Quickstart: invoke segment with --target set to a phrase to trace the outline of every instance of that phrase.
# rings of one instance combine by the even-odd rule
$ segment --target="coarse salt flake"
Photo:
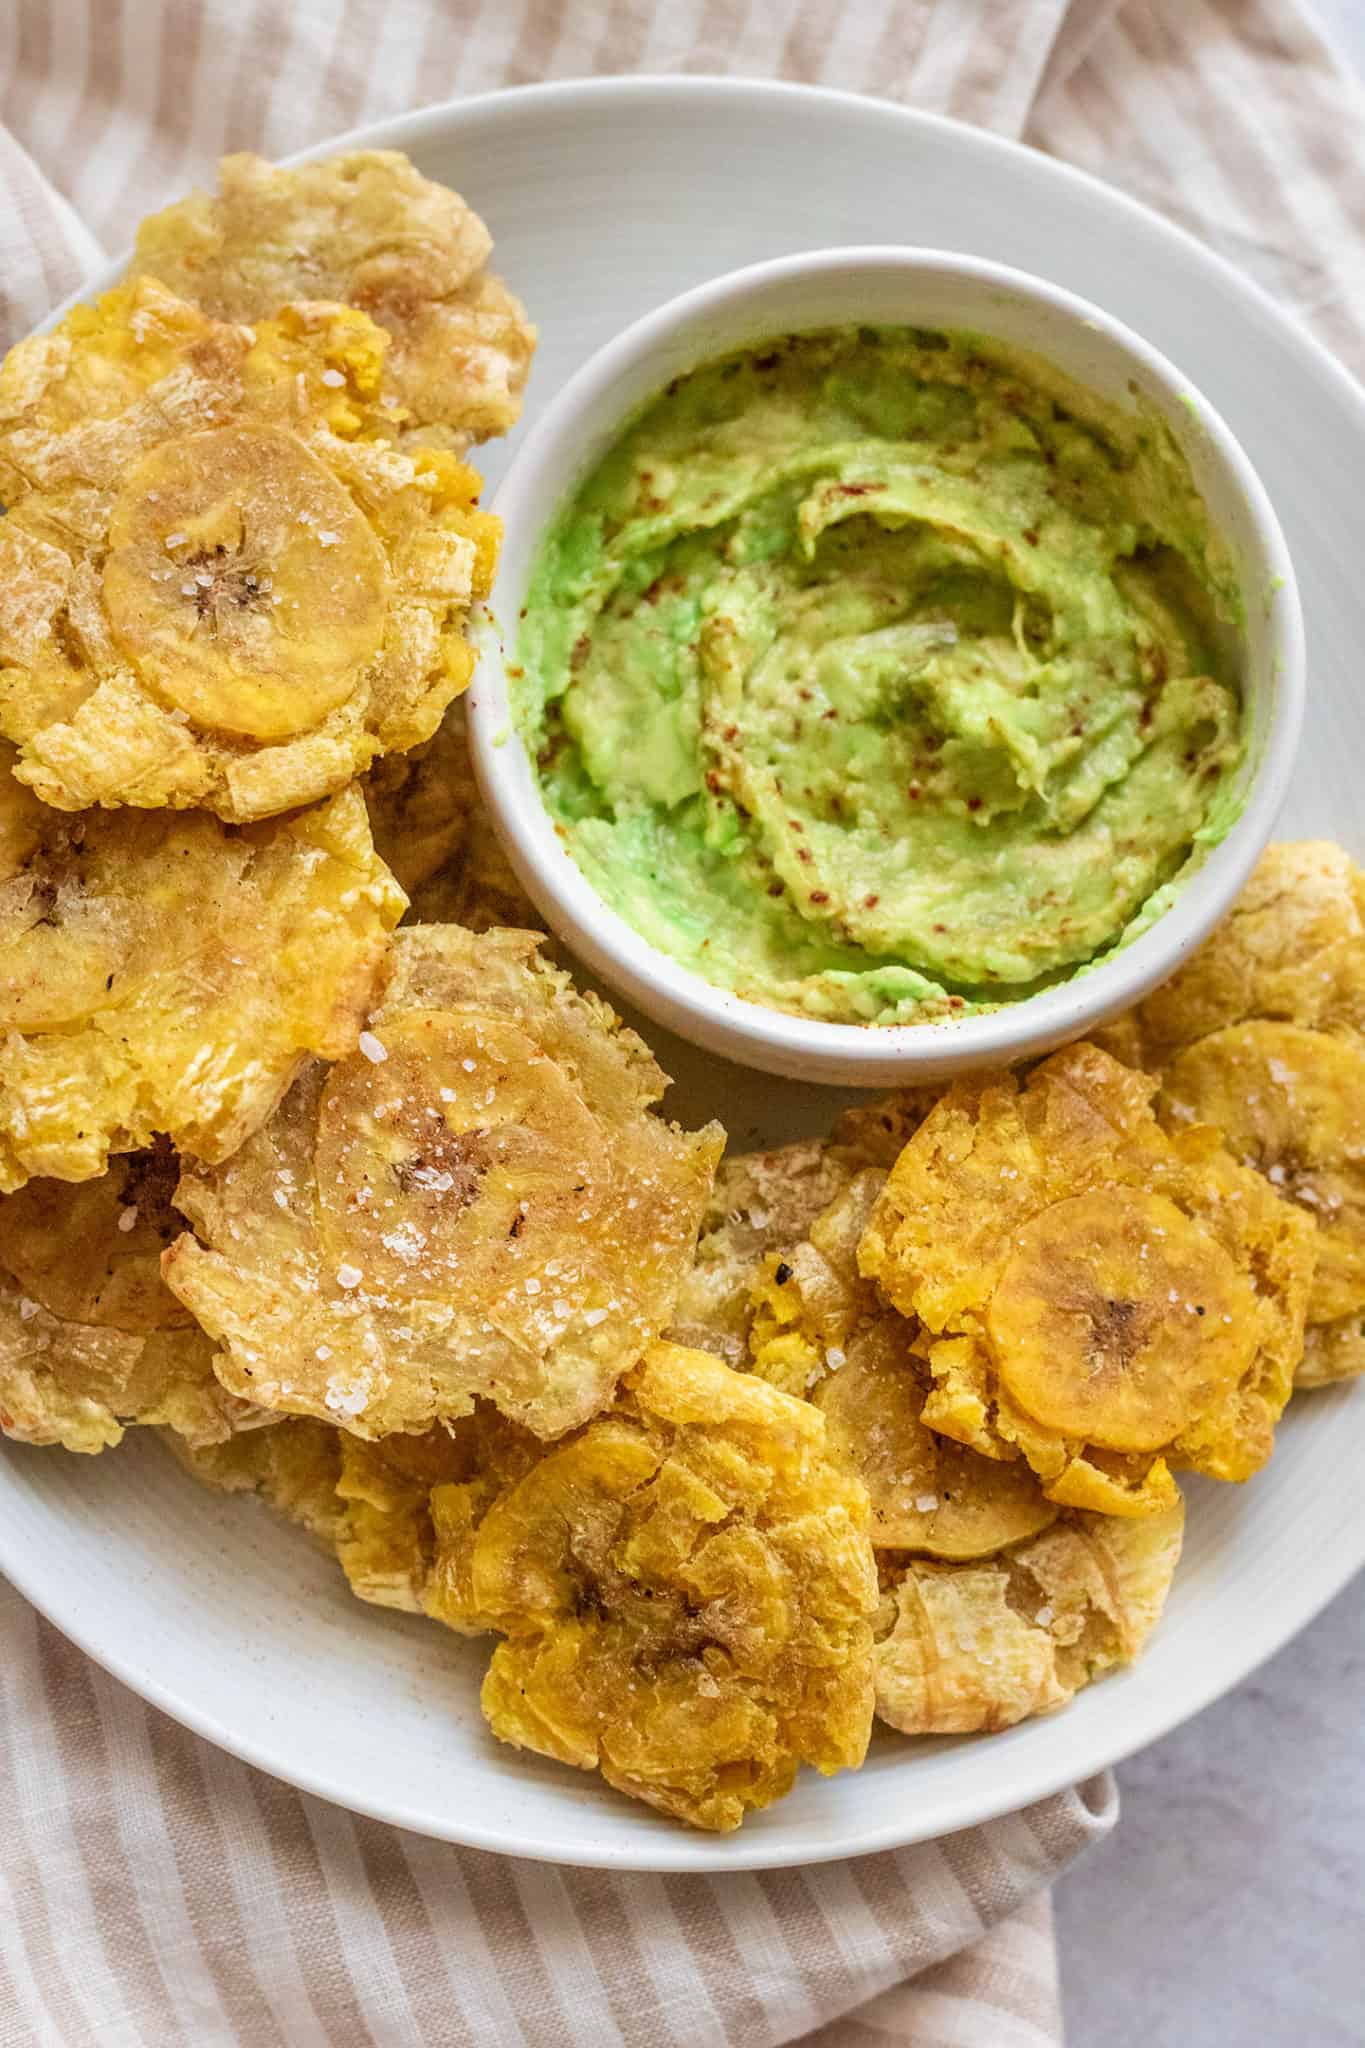
[[[386,1060],[388,1056],[387,1049],[379,1039],[370,1031],[361,1031],[357,1043],[359,1052],[371,1063],[378,1064]]]
[[[121,1211],[117,1220],[117,1227],[120,1232],[125,1233],[131,1232],[137,1224],[138,1212],[136,1206],[128,1206]]]
[[[360,1269],[348,1263],[344,1263],[338,1267],[336,1274],[337,1284],[344,1289],[354,1288],[361,1281],[362,1275]]]

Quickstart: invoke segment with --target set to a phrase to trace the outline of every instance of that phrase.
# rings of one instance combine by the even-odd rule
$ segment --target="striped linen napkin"
[[[1116,1794],[1108,1777],[963,1835],[834,1867],[710,1878],[582,1873],[459,1850],[346,1814],[251,1770],[182,1730],[89,1663],[0,1582],[0,2048],[562,2048],[768,2048],[800,2038],[814,2048],[1054,2048],[1063,2038],[1047,1885],[1116,1820]],[[1365,270],[1356,253],[1365,200],[1354,89],[1289,0],[553,0],[7,0],[0,8],[0,342],[9,345],[125,242],[139,216],[213,174],[218,155],[247,147],[272,156],[428,100],[545,78],[637,70],[772,75],[879,93],[996,128],[1108,177],[1191,228],[1270,287],[1356,369],[1365,367]]]

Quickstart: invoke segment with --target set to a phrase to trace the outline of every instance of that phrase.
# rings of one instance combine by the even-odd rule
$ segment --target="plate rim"
[[[52,1611],[53,1585],[34,1584],[24,1556],[11,1559],[0,1520],[0,1570],[23,1598],[92,1660],[140,1698],[213,1745],[299,1791],[368,1818],[473,1849],[570,1867],[703,1874],[800,1867],[882,1853],[1001,1819],[1074,1787],[1150,1745],[1234,1689],[1313,1620],[1365,1563],[1363,1556],[1321,1558],[1312,1593],[1287,1634],[1264,1627],[1219,1670],[1180,1695],[1176,1707],[1156,1703],[1136,1730],[1121,1722],[1083,1748],[1079,1759],[1036,1768],[1021,1790],[990,1791],[990,1773],[982,1773],[982,1789],[955,1818],[917,1825],[913,1807],[895,1807],[881,1826],[861,1828],[855,1839],[821,1841],[794,1855],[778,1836],[747,1828],[722,1838],[680,1829],[642,1808],[639,1840],[587,1846],[567,1855],[562,1839],[521,1829],[513,1834],[473,1818],[451,1823],[391,1800],[374,1800],[329,1779],[324,1768],[283,1768],[262,1739],[241,1735],[119,1648],[89,1641],[86,1627]],[[989,129],[878,96],[800,82],[707,73],[649,73],[554,79],[448,98],[352,127],[280,159],[290,165],[357,148],[418,149],[426,139],[512,106],[538,108],[600,101],[730,97],[758,102],[832,106],[865,120],[967,138],[982,153],[1008,164],[1022,154],[1063,185],[1073,185],[1162,238],[1256,308],[1298,350],[1307,371],[1328,383],[1365,432],[1365,387],[1298,316],[1279,305],[1268,290],[1195,234],[1096,174]],[[132,257],[126,248],[65,300],[33,331],[46,332],[70,306],[118,281]],[[1338,1400],[1347,1389],[1316,1392],[1315,1404]],[[1122,1672],[1104,1683],[1122,1687]]]

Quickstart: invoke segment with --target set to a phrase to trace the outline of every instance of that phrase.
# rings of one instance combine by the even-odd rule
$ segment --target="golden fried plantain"
[[[404,756],[389,756],[376,764],[364,781],[377,846],[411,898],[408,923],[455,923],[477,932],[500,928],[541,931],[543,922],[514,875],[477,788],[468,748],[464,702],[458,698],[450,707],[438,733],[428,745]]]
[[[1245,1479],[1268,1458],[1299,1355],[1313,1255],[1310,1226],[1203,1128],[1168,1137],[1151,1112],[1155,1081],[1081,1044],[1052,1057],[1021,1082],[1003,1074],[954,1087],[927,1117],[893,1168],[859,1248],[860,1266],[902,1314],[919,1317],[934,1388],[923,1408],[924,1423],[992,1458],[1025,1458],[1056,1503],[1123,1515],[1152,1515],[1174,1502],[1170,1466],[1185,1465],[1223,1479]]]
[[[745,1364],[753,1310],[752,1289],[766,1256],[791,1248],[806,1239],[812,1224],[853,1175],[857,1156],[816,1138],[768,1151],[725,1158],[719,1167],[702,1226],[694,1264],[684,1281],[669,1336],[680,1345],[712,1351],[735,1367]]]
[[[1312,1324],[1305,1331],[1303,1356],[1295,1372],[1295,1391],[1310,1390],[1356,1377],[1365,1371],[1365,1317],[1355,1314],[1332,1321]]]
[[[544,1455],[525,1476],[484,1507],[459,1486],[437,1487],[431,1501],[447,1608],[503,1633],[483,1687],[484,1712],[499,1738],[602,1775],[618,1789],[697,1826],[726,1831],[788,1791],[802,1761],[828,1773],[862,1762],[872,1713],[871,1619],[878,1597],[861,1484],[825,1457],[820,1415],[707,1354],[657,1343],[626,1379],[613,1410]]]
[[[144,277],[70,313],[55,333],[20,344],[0,368],[0,585],[0,732],[21,749],[17,775],[52,806],[204,807],[235,823],[259,819],[334,793],[376,756],[426,742],[473,670],[465,629],[470,605],[490,590],[501,527],[477,506],[480,478],[445,450],[396,448],[383,361],[388,337],[362,313],[327,303],[287,306],[255,328],[217,322]]]
[[[480,1628],[461,1601],[448,1599],[436,1569],[438,1545],[430,1498],[437,1486],[447,1487],[448,1514],[456,1499],[471,1518],[491,1506],[499,1491],[515,1483],[543,1454],[537,1439],[480,1403],[472,1414],[417,1434],[394,1434],[372,1443],[340,1431],[340,1472],[336,1487],[340,1510],[336,1533],[337,1555],[353,1592],[367,1602],[411,1612],[426,1612],[462,1633]]]
[[[1064,1705],[1085,1685],[1138,1657],[1160,1617],[1180,1553],[1184,1506],[1179,1497],[1158,1515],[1136,1520],[1088,1513],[1071,1514],[1036,1536],[985,1561],[953,1565],[909,1560],[898,1566],[886,1561],[876,1654],[876,1701],[878,1717],[909,1735],[939,1735],[997,1731]]]
[[[889,1167],[942,1090],[908,1090],[847,1109],[836,1118],[827,1139],[803,1139],[769,1151],[730,1156],[721,1162],[703,1224],[694,1267],[684,1283],[671,1336],[679,1343],[713,1351],[733,1365],[745,1364],[754,1306],[753,1287],[766,1257],[803,1248],[821,1215],[860,1172],[871,1167]],[[851,1253],[846,1265],[851,1285],[857,1280]],[[786,1384],[779,1374],[768,1373],[774,1384]],[[786,1390],[803,1391],[799,1379]],[[831,1220],[825,1233],[838,1228]]]
[[[0,1431],[17,1440],[95,1453],[119,1442],[128,1424],[162,1424],[197,1446],[218,1443],[264,1419],[260,1412],[222,1389],[212,1370],[213,1346],[162,1283],[158,1264],[163,1247],[184,1225],[171,1204],[179,1167],[164,1141],[151,1150],[119,1158],[102,1178],[78,1185],[38,1180],[0,1199]]]
[[[1215,1127],[1233,1154],[1261,1172],[1279,1193],[1306,1211],[1313,1225],[1318,1258],[1308,1307],[1312,1322],[1330,1321],[1365,1309],[1365,1044],[1295,1025],[1256,1019],[1212,1033],[1180,1052],[1164,1074],[1161,1101],[1162,1117],[1175,1128],[1197,1121]]]
[[[205,1161],[224,1159],[269,1115],[306,1052],[339,1058],[353,1047],[404,900],[373,851],[362,799],[354,789],[296,817],[233,830],[205,813],[94,813],[76,818],[41,805],[9,774],[0,748],[0,838],[12,856],[0,877],[0,952],[8,969],[0,989],[0,1191],[12,1191],[34,1174],[84,1181],[102,1173],[109,1154],[144,1148],[158,1131]]]
[[[269,1408],[334,1420],[371,1439],[469,1413],[478,1395],[543,1438],[559,1435],[608,1404],[617,1381],[667,1321],[689,1262],[723,1137],[717,1126],[688,1136],[649,1112],[667,1083],[642,1042],[537,955],[533,934],[417,926],[396,934],[385,996],[350,1059],[305,1071],[270,1123],[221,1168],[187,1168],[177,1198],[203,1242],[184,1235],[166,1256],[167,1283],[226,1348],[218,1370],[229,1388]]]
[[[805,1393],[826,1417],[830,1453],[855,1471],[869,1490],[874,1546],[953,1559],[986,1556],[1047,1526],[1059,1514],[1025,1463],[990,1460],[928,1429],[922,1418],[929,1382],[918,1323],[901,1317],[857,1271],[857,1248],[886,1177],[881,1168],[860,1169],[811,1224],[807,1238],[761,1260],[751,1282],[754,1311],[748,1342],[752,1370],[791,1394]]]
[[[302,1527],[330,1550],[336,1544],[341,1507],[336,1493],[341,1471],[341,1433],[328,1425],[309,1419],[288,1419],[217,1444],[193,1445],[165,1431],[162,1439],[175,1458],[198,1481],[215,1492],[255,1494],[280,1515]]]
[[[406,157],[394,151],[358,151],[285,170],[247,153],[222,159],[216,196],[197,192],[141,223],[133,265],[219,320],[257,322],[294,300],[337,300],[363,309],[391,336],[391,385],[413,431],[458,449],[509,429],[518,417],[536,338],[521,305],[485,267],[493,244],[484,224],[456,193],[421,177]]]
[[[1317,1028],[1348,998],[1348,985],[1365,946],[1358,872],[1343,849],[1329,841],[1300,841],[1269,846],[1232,911],[1188,963],[1103,1036],[1106,1050],[1159,1072],[1186,1045],[1252,1017]]]
[[[410,902],[431,879],[451,865],[461,867],[481,803],[468,754],[464,699],[453,702],[432,739],[404,754],[388,754],[375,763],[362,782],[377,852],[391,869]],[[409,922],[468,922],[466,918],[415,916],[410,909]]]

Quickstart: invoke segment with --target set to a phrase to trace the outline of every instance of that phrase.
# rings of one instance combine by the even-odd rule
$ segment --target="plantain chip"
[[[916,1322],[903,1318],[858,1274],[857,1249],[887,1176],[882,1168],[859,1168],[811,1223],[807,1239],[762,1258],[752,1270],[753,1318],[748,1341],[751,1370],[790,1393],[806,1393],[826,1418],[830,1453],[857,1473],[869,1493],[874,1546],[956,1559],[985,1556],[1047,1526],[1058,1514],[1025,1464],[987,1459],[928,1428],[922,1418],[929,1383]]]
[[[860,1171],[890,1166],[937,1093],[921,1089],[887,1097],[841,1112],[827,1139],[803,1139],[768,1151],[728,1156],[720,1165],[702,1226],[694,1267],[684,1282],[670,1336],[680,1344],[713,1351],[735,1367],[748,1363],[756,1278],[766,1259],[769,1269],[789,1252],[808,1262],[807,1240],[818,1220]],[[798,1376],[788,1391],[804,1392],[804,1376]],[[851,1258],[847,1263],[851,1282],[857,1282]],[[774,1385],[786,1383],[770,1371]],[[832,1218],[825,1234],[838,1229]]]
[[[1161,1113],[1175,1127],[1198,1121],[1216,1128],[1233,1154],[1262,1173],[1278,1192],[1309,1214],[1318,1256],[1308,1310],[1312,1322],[1330,1321],[1365,1309],[1365,1045],[1301,1026],[1258,1019],[1212,1033],[1180,1052],[1164,1074]]]
[[[641,1042],[595,999],[578,994],[563,973],[538,959],[534,935],[415,926],[396,935],[386,993],[355,1053],[330,1069],[307,1068],[271,1122],[221,1168],[187,1168],[177,1199],[203,1242],[185,1234],[166,1255],[166,1281],[226,1349],[218,1369],[228,1388],[276,1411],[315,1415],[370,1439],[469,1414],[478,1395],[543,1438],[563,1434],[609,1403],[616,1382],[668,1320],[691,1256],[722,1140],[717,1126],[688,1136],[649,1112],[666,1080]]]
[[[1299,1355],[1312,1261],[1311,1228],[1206,1130],[1168,1137],[1150,1108],[1156,1082],[1083,1044],[1055,1055],[1025,1079],[999,1074],[952,1088],[924,1121],[890,1173],[859,1247],[859,1264],[894,1308],[924,1325],[920,1343],[935,1384],[922,1410],[925,1424],[991,1458],[1025,1458],[1053,1502],[1120,1515],[1153,1515],[1174,1504],[1173,1464],[1227,1479],[1245,1479],[1268,1457]]]
[[[1158,1515],[1136,1520],[1086,1513],[1070,1514],[1041,1533],[987,1560],[957,1565],[912,1560],[885,1565],[876,1657],[876,1705],[879,1718],[909,1735],[940,1735],[998,1731],[1067,1704],[1082,1687],[1137,1658],[1160,1618],[1182,1546],[1183,1505],[1179,1497]]]
[[[295,300],[337,300],[362,308],[390,335],[390,378],[409,433],[439,439],[458,451],[516,423],[536,337],[519,303],[486,267],[492,244],[484,223],[457,194],[420,176],[405,155],[386,151],[356,151],[288,170],[247,153],[222,159],[216,196],[197,192],[141,223],[133,270],[150,275],[216,319],[257,322]]]
[[[1269,846],[1235,906],[1193,958],[1139,1006],[1104,1036],[1105,1048],[1159,1072],[1184,1046],[1253,1017],[1318,1028],[1348,997],[1354,967],[1365,948],[1358,873],[1344,849],[1328,841],[1300,841]]]
[[[311,1419],[290,1419],[220,1443],[194,1445],[168,1432],[162,1432],[163,1441],[176,1459],[197,1481],[211,1490],[231,1494],[244,1493],[256,1495],[280,1515],[306,1529],[324,1548],[335,1548],[341,1509],[336,1493],[341,1471],[340,1432]]]
[[[0,949],[9,970],[0,989],[0,1190],[13,1191],[33,1174],[85,1181],[102,1173],[109,1154],[144,1148],[158,1131],[204,1160],[223,1159],[269,1115],[306,1052],[337,1058],[353,1047],[404,900],[373,853],[362,799],[354,790],[289,819],[232,831],[207,814],[95,813],[75,819],[35,803],[0,764],[0,808],[30,806],[28,850],[0,879]]]
[[[1332,1321],[1312,1324],[1304,1332],[1304,1353],[1295,1373],[1295,1391],[1309,1390],[1353,1378],[1365,1371],[1365,1317],[1355,1314]]]
[[[352,1591],[366,1602],[429,1615],[463,1634],[483,1629],[464,1597],[452,1596],[448,1573],[437,1570],[441,1546],[448,1538],[456,1501],[462,1514],[473,1520],[538,1461],[543,1448],[537,1439],[481,1402],[472,1414],[417,1434],[397,1434],[372,1443],[340,1432],[341,1468],[337,1488],[341,1509],[336,1538],[337,1554]],[[431,1501],[439,1486],[445,1506],[439,1532]]]
[[[334,793],[377,756],[427,742],[473,670],[465,629],[471,604],[490,590],[501,528],[477,507],[480,478],[446,450],[394,446],[394,398],[385,377],[386,334],[361,312],[321,302],[279,306],[255,328],[219,322],[142,277],[69,314],[54,334],[18,344],[0,368],[0,496],[8,510],[0,534],[0,733],[21,749],[17,775],[54,807],[206,808],[235,823],[266,817]]]
[[[129,1424],[161,1424],[195,1445],[216,1444],[266,1419],[260,1411],[225,1392],[212,1371],[213,1346],[160,1281],[161,1250],[183,1225],[171,1203],[179,1167],[164,1141],[148,1151],[119,1158],[102,1178],[78,1185],[36,1180],[0,1199],[0,1431],[16,1440],[92,1453],[117,1444]]]
[[[406,753],[385,755],[367,772],[363,785],[375,846],[411,901],[446,866],[462,864],[481,805],[468,753],[464,699],[453,702],[432,739]],[[467,918],[417,916],[410,910],[410,921],[468,923]],[[521,928],[522,919],[497,920]]]
[[[483,1687],[484,1714],[500,1739],[602,1775],[612,1786],[698,1827],[725,1831],[786,1793],[803,1761],[827,1774],[862,1762],[873,1712],[871,1622],[877,1595],[863,1488],[824,1454],[824,1425],[815,1410],[704,1354],[658,1343],[628,1376],[612,1411],[545,1453],[517,1483],[472,1507],[462,1486],[438,1487],[430,1499],[447,1608],[503,1634]]]

